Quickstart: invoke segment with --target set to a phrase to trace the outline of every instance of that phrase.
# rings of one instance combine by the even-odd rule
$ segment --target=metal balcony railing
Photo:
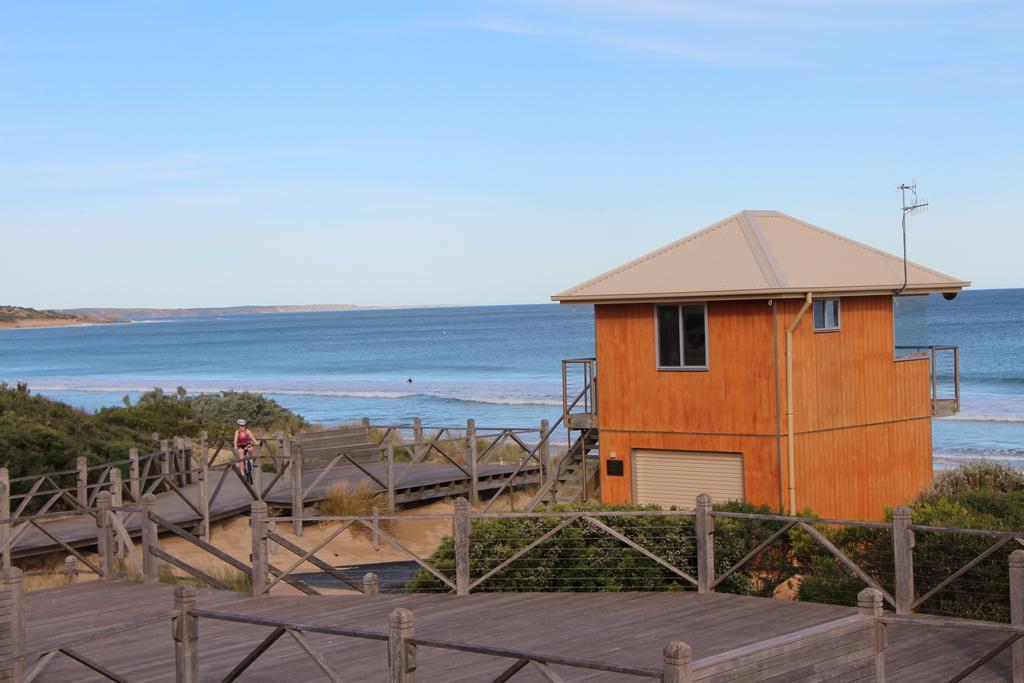
[[[597,427],[597,402],[596,359],[592,358],[562,360],[563,418],[567,429],[588,429]]]
[[[896,359],[928,358],[930,365],[930,390],[933,416],[942,417],[956,414],[960,409],[960,392],[959,347],[950,345],[896,345]]]

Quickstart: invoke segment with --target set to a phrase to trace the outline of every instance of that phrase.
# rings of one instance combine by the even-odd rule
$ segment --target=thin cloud
[[[727,52],[707,48],[685,40],[657,38],[631,34],[590,29],[566,29],[494,15],[485,15],[466,22],[462,25],[471,29],[513,35],[546,38],[601,45],[627,51],[640,52],[666,58],[704,64],[746,68],[770,68],[788,65],[785,61],[763,55],[755,55],[734,50]]]

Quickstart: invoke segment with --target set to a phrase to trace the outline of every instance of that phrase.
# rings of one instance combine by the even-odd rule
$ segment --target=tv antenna
[[[919,201],[917,194],[917,189],[916,180],[910,184],[902,183],[897,188],[901,193],[902,204],[901,209],[902,240],[903,242],[903,260],[904,280],[902,286],[895,292],[894,296],[898,296],[906,289],[908,282],[907,247],[906,230],[906,220],[908,215],[925,211],[929,204],[927,201]],[[910,202],[908,205],[908,191],[910,195]]]

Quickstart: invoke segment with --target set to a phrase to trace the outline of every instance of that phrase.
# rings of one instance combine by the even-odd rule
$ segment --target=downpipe
[[[794,424],[793,359],[793,334],[804,316],[813,303],[813,293],[807,292],[803,306],[786,329],[786,388],[787,392],[786,403],[787,427],[788,477],[789,507],[789,513],[794,516],[797,512],[796,503]]]

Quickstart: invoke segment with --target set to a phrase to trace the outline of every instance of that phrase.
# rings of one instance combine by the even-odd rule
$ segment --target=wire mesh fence
[[[988,536],[917,529],[915,533],[916,543],[914,556],[915,612],[945,616],[1004,622],[1010,621],[1010,584],[1007,577],[1010,553],[1020,548],[1021,544],[1009,536]]]

